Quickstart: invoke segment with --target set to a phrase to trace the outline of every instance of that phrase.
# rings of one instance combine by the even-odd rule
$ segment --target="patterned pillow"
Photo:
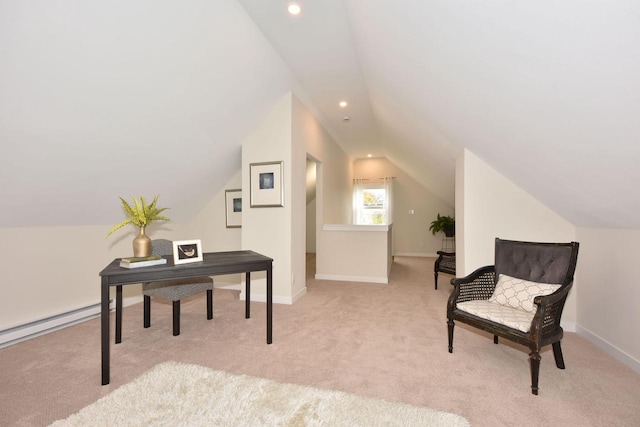
[[[460,303],[457,303],[456,307],[461,310],[487,320],[502,324],[521,331],[527,334],[530,330],[532,321],[535,314],[523,310],[501,305],[500,304],[492,303],[487,300],[473,300]]]
[[[533,301],[536,296],[550,295],[562,286],[559,284],[550,284],[533,282],[500,274],[494,292],[488,301],[496,303],[501,305],[523,310],[534,314],[537,308]]]

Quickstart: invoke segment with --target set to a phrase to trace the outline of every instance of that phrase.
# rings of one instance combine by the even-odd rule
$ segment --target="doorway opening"
[[[307,277],[311,276],[315,276],[315,266],[317,247],[317,222],[319,205],[318,200],[318,161],[308,155],[306,162],[306,241],[305,246],[306,258],[306,264],[305,268]]]

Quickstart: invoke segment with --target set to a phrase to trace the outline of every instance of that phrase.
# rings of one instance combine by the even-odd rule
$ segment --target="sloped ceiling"
[[[311,109],[336,140],[352,157],[386,156],[447,202],[453,204],[455,158],[465,147],[577,226],[640,228],[640,124],[640,2],[633,0],[589,1],[476,1],[300,0],[303,12],[295,18],[287,14],[285,0],[95,1],[0,2],[0,197],[2,204],[0,227],[107,224],[121,220],[117,196],[161,194],[160,205],[170,207],[173,220],[187,219],[224,186],[240,165],[240,142],[288,91],[294,91]],[[350,102],[346,110],[336,106],[342,98]]]
[[[294,71],[347,150],[356,158],[368,151],[388,157],[445,200],[453,204],[454,158],[465,147],[577,226],[640,228],[640,119],[640,2],[628,0],[598,1],[507,1],[407,0],[400,2],[381,0],[299,0],[303,12],[295,18],[283,13],[288,1],[240,0],[256,23]],[[342,98],[352,100],[351,121],[345,126],[336,102]],[[377,132],[374,137],[359,128]]]
[[[188,220],[218,192],[241,166],[241,142],[288,91],[300,90],[294,76],[236,0],[196,1],[81,1],[19,2],[1,0],[0,5],[0,165],[0,227],[13,227],[116,224],[124,218],[118,197],[160,195],[158,206],[172,208],[166,213],[174,221]]]

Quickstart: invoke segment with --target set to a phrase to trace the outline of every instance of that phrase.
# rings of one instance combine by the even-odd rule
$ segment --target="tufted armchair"
[[[451,279],[454,288],[447,305],[449,352],[453,352],[453,336],[455,320],[494,334],[494,343],[498,345],[498,336],[526,346],[531,350],[529,355],[532,383],[532,393],[537,395],[541,347],[552,344],[556,365],[560,370],[565,368],[560,343],[564,333],[560,323],[563,308],[573,281],[579,246],[578,242],[564,243],[540,243],[503,240],[495,238],[495,265],[482,267],[464,278]]]

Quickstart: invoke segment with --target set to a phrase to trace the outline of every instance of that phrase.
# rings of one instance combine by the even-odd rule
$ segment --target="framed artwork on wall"
[[[173,256],[175,265],[202,261],[203,259],[201,240],[183,240],[181,241],[173,241]]]
[[[230,190],[225,190],[226,223],[226,228],[237,228],[241,227],[242,213],[242,193],[241,189],[232,189]]]
[[[274,162],[250,163],[250,207],[284,207],[283,170],[283,161],[278,161]]]

